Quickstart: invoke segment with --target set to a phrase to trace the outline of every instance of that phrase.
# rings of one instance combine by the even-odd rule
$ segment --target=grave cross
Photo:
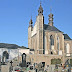
[[[12,63],[13,63],[12,61],[10,62],[11,64],[12,67]]]

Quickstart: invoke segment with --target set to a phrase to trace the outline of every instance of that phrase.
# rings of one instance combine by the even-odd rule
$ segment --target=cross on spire
[[[40,1],[40,6],[41,4],[41,0]]]
[[[41,0],[40,1],[40,6],[38,10],[38,15],[43,15],[43,9],[41,5]]]
[[[52,11],[52,7],[50,7],[50,14]]]
[[[31,16],[31,21],[32,19],[32,14]]]

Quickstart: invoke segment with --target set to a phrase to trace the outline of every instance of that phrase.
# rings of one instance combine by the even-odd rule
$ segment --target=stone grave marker
[[[1,65],[1,72],[9,72],[9,66],[7,65]]]
[[[26,54],[24,52],[22,55],[22,63],[18,64],[22,67],[26,67],[27,66],[26,61]]]

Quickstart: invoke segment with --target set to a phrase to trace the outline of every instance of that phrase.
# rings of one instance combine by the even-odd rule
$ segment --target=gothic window
[[[50,45],[54,45],[54,40],[52,34],[50,37]]]
[[[59,42],[59,37],[57,37],[57,41]]]
[[[6,57],[6,59],[9,59],[9,53],[6,51],[3,52],[3,57]]]
[[[57,48],[59,54],[59,37],[57,37]]]
[[[54,47],[54,39],[52,35],[50,37],[50,48],[51,54],[53,54],[52,50]]]
[[[70,46],[67,42],[66,47],[66,53],[69,53]]]
[[[47,37],[45,35],[44,44],[44,48],[45,46],[44,50],[45,54],[48,54],[47,45]]]

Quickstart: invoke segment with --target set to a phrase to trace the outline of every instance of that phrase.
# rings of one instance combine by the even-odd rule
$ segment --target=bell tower
[[[31,34],[33,29],[33,25],[31,24],[33,24],[32,20],[32,16],[29,23],[28,32],[28,48],[32,48],[31,43],[32,43],[31,38]]]
[[[37,46],[39,54],[44,54],[44,50],[43,52],[44,48],[43,43],[43,32],[44,22],[43,9],[41,5],[41,2],[40,4],[40,8],[39,6],[37,19],[36,22],[37,20]]]
[[[49,15],[49,25],[52,26],[53,26],[53,14],[51,12]]]

